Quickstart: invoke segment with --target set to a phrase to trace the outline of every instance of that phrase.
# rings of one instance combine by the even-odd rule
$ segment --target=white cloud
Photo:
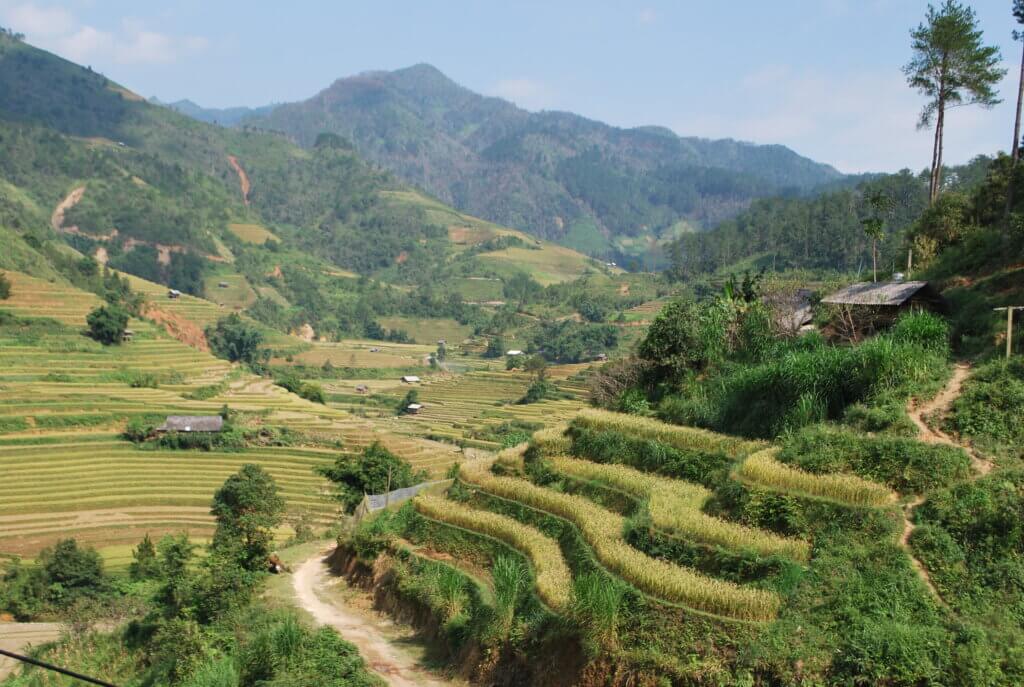
[[[552,106],[554,100],[552,90],[540,81],[525,77],[519,77],[500,80],[489,89],[490,94],[510,101],[523,108],[534,110],[547,108]]]
[[[768,65],[745,75],[717,105],[717,115],[696,114],[678,119],[674,127],[680,134],[705,136],[710,138],[729,137],[761,143],[782,143],[811,158],[831,163],[844,172],[893,171],[903,167],[922,168],[930,162],[932,132],[916,130],[916,123],[922,100],[909,88],[898,70],[827,75],[813,70],[796,70],[783,65]],[[1000,133],[1001,112],[972,107],[952,110],[947,114],[945,159],[952,163],[962,162],[978,152],[994,152],[1001,147],[999,136],[993,136],[993,129]]]
[[[102,30],[77,20],[70,11],[57,7],[43,7],[31,2],[16,2],[0,0],[0,20],[15,31],[24,33],[32,43],[78,62],[112,62],[124,65],[151,64],[167,64],[201,53],[207,46],[207,39],[198,36],[172,35],[152,30],[137,20],[125,19],[115,30]]]
[[[653,8],[647,7],[640,10],[637,16],[637,21],[641,24],[651,24],[655,22],[657,18],[657,13]]]

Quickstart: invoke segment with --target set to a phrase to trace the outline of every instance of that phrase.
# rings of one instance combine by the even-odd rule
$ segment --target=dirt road
[[[56,640],[60,637],[62,626],[56,623],[14,623],[0,622],[0,648],[15,652],[23,652],[31,645],[37,645]],[[17,661],[4,657],[0,657],[0,681],[12,673],[21,665]]]
[[[389,684],[395,687],[450,687],[451,683],[432,676],[417,664],[416,660],[388,639],[383,630],[383,623],[377,619],[346,608],[340,604],[323,601],[317,591],[324,588],[329,579],[325,556],[330,552],[324,551],[299,565],[293,575],[293,586],[299,606],[312,615],[316,623],[334,628],[343,638],[356,646],[367,664]]]
[[[962,384],[970,374],[970,366],[966,364],[958,364],[955,368],[952,376],[946,387],[927,403],[921,406],[911,405],[908,409],[908,413],[918,430],[918,441],[935,444],[939,443],[964,449],[970,458],[972,466],[977,473],[982,476],[988,474],[993,467],[990,461],[980,458],[972,448],[958,443],[940,429],[934,429],[926,423],[926,418],[934,413],[944,415],[949,409],[955,400],[960,396]]]

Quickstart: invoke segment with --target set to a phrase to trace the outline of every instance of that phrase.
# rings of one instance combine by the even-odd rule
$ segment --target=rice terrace
[[[0,552],[0,687],[99,685],[126,687],[833,687],[1008,687],[1024,684],[1024,178],[1022,143],[1024,3],[744,4],[742,24],[722,8],[567,1],[550,7],[326,6],[268,13],[265,7],[154,8],[0,0]],[[906,93],[921,98],[919,117],[907,116]],[[737,59],[757,44],[760,70]]]

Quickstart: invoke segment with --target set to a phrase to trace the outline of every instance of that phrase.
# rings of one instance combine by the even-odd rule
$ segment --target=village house
[[[416,384],[420,383],[421,379],[417,376],[413,375],[407,375],[402,377],[401,378],[401,382],[407,384]]]

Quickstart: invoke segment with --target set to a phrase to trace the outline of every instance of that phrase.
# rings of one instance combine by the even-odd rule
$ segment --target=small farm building
[[[122,333],[122,341],[127,342],[132,341],[135,333],[132,329],[125,329]]]
[[[945,301],[939,292],[926,281],[907,281],[897,280],[884,282],[861,282],[850,285],[823,298],[822,303],[833,305],[876,308],[891,311],[894,316],[902,311],[923,309],[941,311],[945,309]]]
[[[157,427],[155,431],[162,432],[176,431],[183,432],[222,432],[224,419],[218,415],[211,416],[168,416],[163,424]]]
[[[407,375],[402,377],[401,378],[401,382],[407,384],[415,384],[420,383],[421,379],[417,376],[413,375]]]
[[[419,414],[422,409],[423,409],[424,405],[417,403],[412,403],[406,406],[406,411],[410,414]]]
[[[509,350],[506,354],[507,356],[512,357],[520,356],[524,354],[524,352],[520,350],[516,349],[512,349],[514,350]]]
[[[180,297],[181,296],[181,292],[179,290],[175,289],[170,289],[168,292],[168,298],[172,299],[176,299]]]
[[[367,385],[362,384],[355,386],[355,391],[360,394],[364,394],[368,392],[368,388]]]

